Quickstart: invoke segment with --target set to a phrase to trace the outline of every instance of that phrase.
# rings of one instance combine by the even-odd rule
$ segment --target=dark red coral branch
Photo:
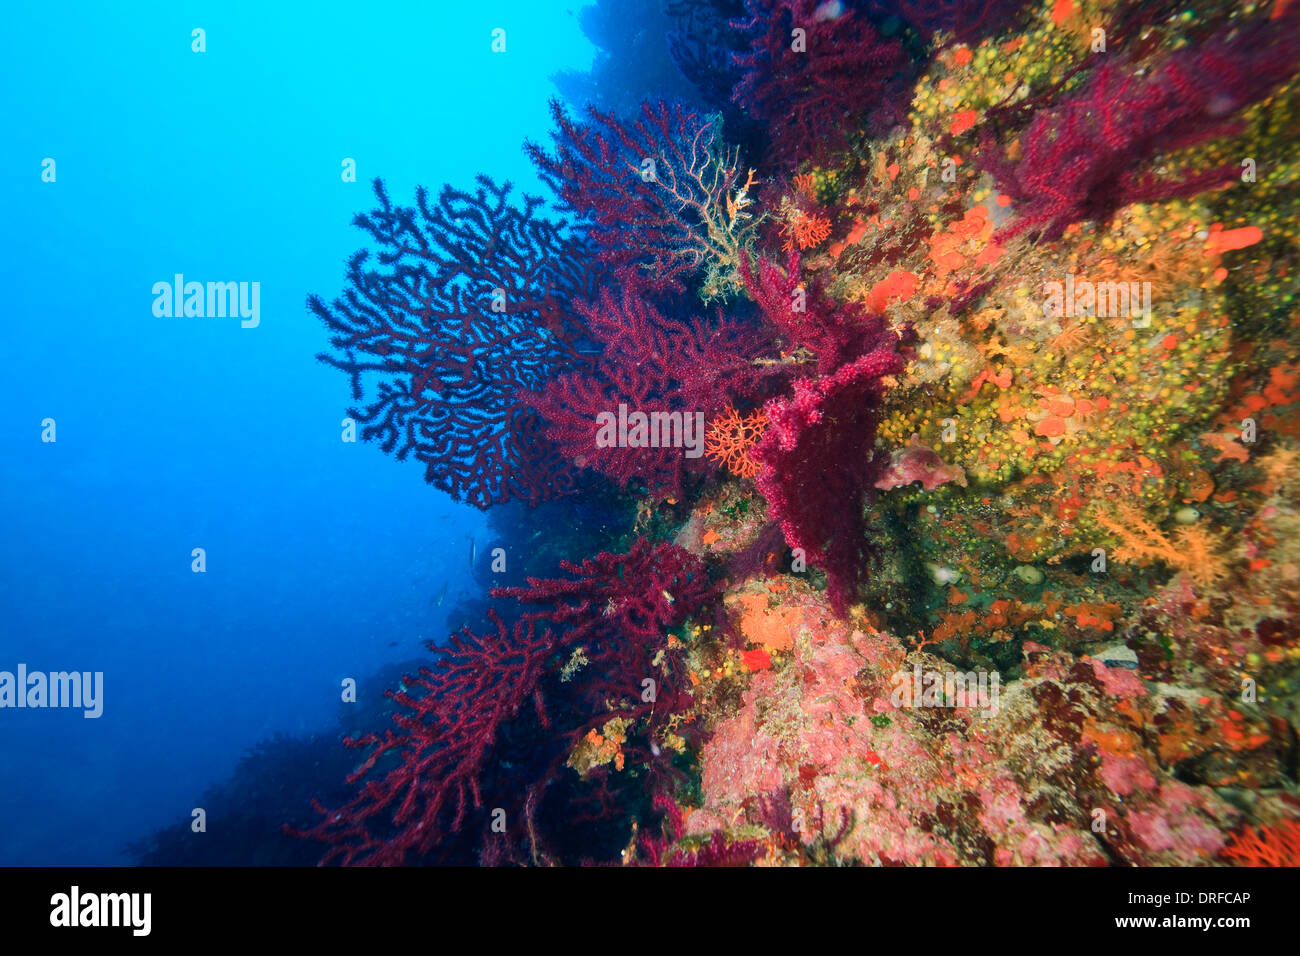
[[[365,761],[348,777],[349,784],[367,780],[352,801],[333,812],[313,803],[325,820],[301,835],[333,845],[321,864],[401,865],[429,852],[448,833],[461,829],[470,810],[483,806],[479,781],[504,723],[516,718],[521,707],[531,702],[542,725],[549,723],[538,688],[555,643],[554,634],[538,627],[537,616],[520,618],[511,632],[494,612],[489,612],[496,629],[477,636],[467,628],[452,636],[445,647],[434,647],[435,666],[421,669],[418,676],[404,678],[401,690],[386,692],[403,710],[392,717],[396,729],[345,740],[347,747],[370,749]],[[381,776],[370,776],[392,754],[401,762]]]
[[[756,483],[769,504],[769,516],[779,523],[788,545],[802,550],[809,567],[818,566],[827,574],[829,596],[837,613],[844,614],[863,580],[868,549],[863,511],[872,496],[884,462],[876,459],[874,444],[884,377],[903,370],[902,341],[881,316],[869,314],[858,304],[835,304],[816,283],[805,286],[795,254],[784,271],[767,261],[743,264],[742,279],[765,316],[790,343],[807,347],[815,354],[817,376],[796,380],[792,397],[771,400],[766,407],[770,425],[752,456],[762,465]]]
[[[845,615],[865,578],[869,549],[864,513],[883,465],[873,448],[883,386],[881,377],[902,371],[905,363],[890,332],[876,349],[823,378],[797,381],[793,398],[770,401],[766,409],[771,424],[753,455],[762,465],[756,483],[769,504],[769,515],[779,523],[789,546],[803,550],[808,565],[826,572],[828,597],[836,614]]]
[[[985,133],[980,153],[982,165],[991,170],[1001,189],[1018,202],[1017,217],[998,237],[1004,240],[1025,231],[1051,240],[1059,237],[1070,224],[1089,219],[1105,221],[1125,205],[1189,195],[1234,181],[1241,169],[1236,163],[1174,177],[1161,177],[1149,167],[1152,158],[1239,130],[1232,117],[1295,74],[1300,55],[1300,17],[1293,15],[1275,23],[1261,23],[1230,38],[1179,50],[1144,68],[1123,60],[1106,61],[1093,72],[1082,89],[1048,108],[1038,109],[1021,137],[1021,156],[1016,162]],[[1014,105],[1007,113],[1024,115],[1028,110]]]
[[[542,389],[525,397],[546,420],[546,435],[577,465],[591,468],[624,486],[636,478],[657,494],[680,495],[683,472],[692,465],[705,466],[699,443],[689,458],[683,445],[671,440],[690,424],[693,442],[704,442],[695,413],[710,417],[729,400],[747,402],[765,399],[773,390],[779,369],[754,362],[765,342],[755,329],[718,317],[712,322],[698,317],[683,321],[664,314],[646,295],[646,287],[625,272],[617,293],[606,286],[596,301],[579,307],[594,340],[604,347],[605,360],[557,378]],[[618,415],[622,404],[629,412],[675,414],[666,436],[661,428],[650,429],[653,444],[637,447],[598,445],[598,414]]]
[[[348,267],[349,290],[329,305],[313,295],[308,306],[328,326],[333,353],[319,358],[351,375],[354,400],[362,400],[365,382],[373,386],[371,402],[348,413],[362,423],[362,436],[401,458],[411,455],[425,464],[427,482],[480,508],[516,497],[534,503],[570,489],[573,470],[541,436],[537,415],[517,398],[520,391],[537,388],[582,358],[577,349],[587,334],[572,304],[590,295],[594,280],[589,249],[560,222],[543,218],[540,198],[524,195],[522,206],[512,204],[510,183],[498,185],[482,175],[473,194],[445,187],[433,203],[421,187],[415,208],[393,205],[380,181],[374,182],[380,208],[354,219],[379,247],[373,258],[365,249],[353,256]]]
[[[493,589],[493,597],[509,597],[527,605],[545,606],[547,619],[563,632],[565,644],[586,642],[609,630],[641,640],[653,639],[684,618],[689,611],[705,602],[715,590],[699,557],[673,544],[655,544],[641,537],[625,555],[604,552],[579,563],[561,562],[562,570],[572,577],[553,579],[528,578],[528,586]]]
[[[890,125],[900,119],[904,95],[897,78],[907,62],[900,41],[884,38],[864,16],[841,5],[812,0],[746,0],[747,17],[731,25],[750,34],[750,49],[734,58],[743,75],[733,93],[734,99],[768,127],[772,155],[781,167],[792,168],[802,160],[821,162],[847,147],[851,130],[867,125],[870,112],[877,111],[875,126]]]
[[[560,562],[565,577],[553,579],[529,578],[527,587],[497,589],[492,596],[517,600],[521,605],[539,607],[565,649],[580,650],[584,663],[567,684],[567,705],[555,711],[578,716],[564,749],[568,753],[579,738],[616,716],[635,730],[622,745],[627,762],[645,768],[642,787],[664,786],[681,781],[668,753],[657,744],[675,716],[692,707],[691,687],[682,644],[668,641],[669,632],[702,611],[718,595],[701,558],[673,544],[655,544],[642,537],[624,554],[602,553],[580,563]],[[610,806],[609,789],[617,784],[609,771],[599,771],[597,801],[602,813]]]
[[[351,802],[333,811],[314,805],[324,820],[302,835],[332,845],[322,863],[398,865],[422,859],[467,826],[472,812],[491,805],[513,808],[537,853],[538,810],[544,792],[564,770],[563,762],[583,735],[618,716],[639,733],[625,748],[631,760],[668,762],[652,743],[673,713],[689,704],[685,666],[680,650],[668,648],[667,633],[700,609],[716,594],[701,560],[678,546],[638,540],[627,554],[602,553],[580,564],[562,563],[565,578],[530,579],[527,587],[499,589],[493,594],[538,609],[521,614],[512,629],[490,611],[495,629],[477,635],[466,628],[434,651],[435,663],[387,694],[402,708],[393,717],[394,728],[345,742],[370,752],[348,781],[363,784]],[[543,750],[556,756],[526,765],[501,761],[506,739],[519,723],[527,723],[528,752]],[[509,860],[515,836],[503,835],[489,853]],[[561,680],[560,669],[579,648],[585,664]],[[485,797],[485,781],[494,781]],[[615,805],[602,793],[606,807]]]
[[[784,270],[767,258],[754,263],[747,258],[742,260],[739,272],[743,286],[758,305],[765,320],[777,330],[788,349],[806,348],[816,355],[818,372],[828,374],[874,347],[881,325],[857,305],[840,306],[830,301],[818,283],[806,283],[802,276],[798,251],[790,253]]]
[[[725,155],[716,118],[705,118],[679,105],[643,103],[641,118],[629,123],[590,107],[585,124],[573,120],[558,101],[552,101],[554,154],[530,141],[525,147],[543,178],[562,200],[562,210],[573,213],[586,227],[602,263],[612,271],[635,271],[646,286],[654,291],[681,290],[683,282],[707,263],[707,215],[710,210],[722,210],[740,184],[741,169]]]

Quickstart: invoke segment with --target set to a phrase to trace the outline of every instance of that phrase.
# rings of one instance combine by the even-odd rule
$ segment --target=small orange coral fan
[[[810,215],[798,210],[787,224],[786,250],[792,249],[795,242],[801,250],[822,243],[830,234],[831,224],[828,217],[816,214]]]
[[[1257,832],[1248,829],[1237,835],[1223,851],[1222,857],[1236,861],[1240,866],[1255,867],[1291,867],[1300,866],[1300,824],[1295,821],[1285,821],[1274,826],[1260,828]]]
[[[746,416],[741,416],[734,407],[729,405],[720,416],[711,423],[706,438],[706,454],[709,459],[723,463],[735,476],[752,479],[758,474],[759,466],[751,457],[752,450],[762,436],[768,424],[768,419],[764,410],[760,408]]]

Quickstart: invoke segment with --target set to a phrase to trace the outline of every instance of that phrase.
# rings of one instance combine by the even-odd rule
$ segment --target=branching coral
[[[753,449],[762,436],[768,424],[766,413],[760,408],[743,417],[734,407],[729,405],[720,416],[716,416],[709,427],[705,451],[709,458],[721,463],[737,477],[752,479],[758,474],[759,466],[752,456]]]
[[[819,282],[804,282],[797,253],[791,253],[784,269],[765,257],[756,263],[743,261],[740,275],[746,290],[759,306],[764,319],[779,332],[787,347],[811,350],[816,359],[818,374],[828,374],[877,347],[883,325],[880,317],[869,315],[863,307],[855,303],[838,304],[827,295]]]
[[[845,614],[866,575],[869,544],[863,513],[883,464],[874,455],[873,447],[883,376],[902,370],[903,362],[892,334],[877,325],[881,337],[878,348],[823,378],[796,382],[793,398],[775,400],[766,407],[771,423],[754,456],[761,466],[757,484],[768,503],[770,516],[779,523],[790,547],[802,549],[809,565],[821,568],[828,575],[828,597],[837,613]]]
[[[1144,565],[1161,562],[1186,573],[1196,584],[1205,585],[1221,581],[1228,576],[1229,570],[1226,557],[1220,553],[1219,545],[1205,528],[1196,526],[1179,528],[1170,536],[1166,535],[1131,504],[1120,502],[1114,505],[1114,515],[1100,509],[1095,516],[1097,523],[1116,537],[1118,543],[1113,556],[1118,561]]]
[[[1124,60],[1106,61],[1091,74],[1084,88],[1054,106],[1036,111],[1021,139],[1021,158],[1014,162],[985,135],[980,154],[1004,192],[1020,202],[1017,220],[1004,231],[1003,239],[1028,231],[1056,240],[1072,222],[1088,219],[1106,220],[1123,205],[1189,195],[1234,181],[1241,171],[1238,164],[1161,178],[1145,164],[1158,153],[1167,154],[1235,131],[1234,113],[1267,95],[1292,74],[1300,52],[1300,15],[1292,15],[1243,30],[1231,38],[1177,51],[1144,68]]]
[[[1222,852],[1222,857],[1235,861],[1239,866],[1270,867],[1300,867],[1300,824],[1295,821],[1284,821],[1274,826],[1245,831],[1237,835]]]
[[[483,806],[480,778],[497,745],[503,724],[516,718],[524,705],[535,707],[538,722],[545,728],[550,723],[538,688],[556,641],[552,631],[538,627],[537,617],[519,619],[512,631],[493,613],[494,630],[478,635],[466,629],[451,638],[445,647],[432,646],[436,664],[403,681],[403,689],[387,693],[403,710],[393,715],[395,729],[345,740],[347,747],[369,749],[366,759],[348,778],[349,783],[365,781],[352,801],[332,812],[314,802],[314,808],[326,819],[303,835],[332,845],[321,864],[399,865],[428,853],[449,834],[461,830],[470,812]],[[401,762],[384,774],[371,777],[376,768],[387,765],[390,753]]]
[[[579,307],[595,341],[604,347],[607,360],[588,364],[581,370],[561,375],[537,391],[523,396],[546,419],[545,434],[576,465],[592,468],[624,486],[635,477],[653,491],[671,495],[680,494],[683,471],[704,451],[704,421],[722,406],[728,395],[751,400],[765,398],[784,373],[780,367],[753,363],[764,341],[755,329],[732,321],[681,320],[667,316],[645,297],[645,289],[625,276],[620,297],[606,287],[595,302]],[[631,414],[652,415],[645,440],[601,441],[600,415],[621,417],[620,405]]]
[[[541,435],[537,415],[518,399],[521,391],[537,387],[582,359],[577,347],[586,334],[573,304],[589,295],[593,284],[590,248],[558,222],[542,217],[543,200],[525,194],[522,206],[512,205],[510,183],[497,184],[482,175],[473,194],[445,186],[434,203],[421,187],[414,208],[394,205],[380,180],[374,182],[379,208],[354,220],[379,246],[375,257],[363,249],[348,264],[349,291],[329,305],[313,295],[307,305],[328,326],[333,353],[319,359],[350,374],[354,399],[361,400],[370,380],[376,381],[371,402],[348,413],[362,423],[362,438],[379,440],[384,451],[424,462],[428,483],[480,508],[518,498],[534,503],[572,488],[572,470]]]
[[[804,249],[821,244],[831,234],[831,223],[828,217],[817,213],[809,213],[796,209],[790,216],[785,227],[787,237],[785,247],[787,251],[792,251],[796,248]]]
[[[735,58],[743,74],[734,91],[734,99],[768,126],[772,153],[780,167],[792,168],[803,160],[820,162],[849,145],[847,132],[874,110],[882,126],[895,120],[900,90],[896,81],[906,62],[900,42],[884,38],[865,17],[838,4],[828,4],[813,0],[746,0],[747,17],[733,22],[733,27],[749,33],[751,49]]]
[[[565,578],[528,580],[528,587],[495,589],[494,597],[512,598],[525,606],[535,606],[558,635],[559,647],[584,650],[586,679],[574,682],[578,713],[588,715],[575,733],[583,733],[604,723],[612,707],[627,728],[635,728],[637,737],[626,741],[622,751],[629,758],[667,771],[671,757],[658,744],[676,714],[689,707],[689,685],[678,644],[669,640],[669,631],[700,612],[718,594],[701,559],[672,544],[655,544],[642,537],[624,554],[601,553],[580,563],[560,562]]]
[[[759,219],[753,215],[753,171],[742,172],[738,151],[729,149],[722,140],[719,117],[702,117],[679,106],[643,104],[641,117],[633,124],[589,108],[586,123],[575,122],[557,101],[553,105],[555,154],[532,142],[526,146],[543,177],[563,201],[562,208],[575,214],[587,227],[601,261],[614,270],[636,269],[652,290],[675,289],[702,270],[706,273],[702,291],[705,299],[725,298],[739,289],[734,270],[752,242]]]
[[[701,561],[681,549],[640,539],[626,555],[604,553],[580,564],[562,563],[566,579],[530,579],[527,587],[500,589],[493,594],[539,609],[521,614],[512,630],[492,611],[494,629],[478,635],[465,628],[443,647],[431,645],[436,661],[387,694],[403,709],[393,715],[394,729],[345,741],[348,747],[370,750],[348,782],[364,782],[352,801],[334,811],[315,805],[325,819],[303,835],[332,845],[322,863],[398,865],[423,857],[466,827],[471,814],[484,808],[486,780],[494,783],[489,799],[517,810],[510,833],[488,834],[484,844],[526,838],[534,858],[541,853],[534,810],[571,753],[588,734],[617,717],[620,734],[638,732],[638,740],[624,739],[621,754],[668,769],[656,740],[674,711],[686,707],[684,670],[677,653],[669,653],[667,631],[701,609],[714,593]],[[512,779],[504,753],[522,737],[531,751],[556,754],[543,764],[518,767],[523,779]],[[582,651],[586,664],[576,680],[559,681],[561,658],[574,650]],[[492,852],[508,860],[512,852],[496,847]],[[646,679],[656,688],[647,696]]]

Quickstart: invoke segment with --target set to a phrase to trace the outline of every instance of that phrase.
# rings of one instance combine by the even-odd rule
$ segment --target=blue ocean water
[[[303,305],[308,294],[338,295],[346,258],[365,242],[350,218],[373,205],[369,179],[382,175],[395,201],[409,203],[416,183],[469,185],[479,171],[538,190],[520,141],[545,137],[551,72],[589,66],[593,52],[572,13],[554,4],[499,2],[488,8],[427,2],[276,5],[228,2],[34,5],[8,10],[0,41],[6,118],[0,172],[5,298],[0,395],[0,670],[103,672],[102,716],[87,720],[79,710],[0,709],[0,865],[128,863],[127,843],[190,812],[203,788],[228,774],[245,748],[275,733],[304,734],[329,725],[338,708],[341,682],[418,655],[421,640],[442,637],[452,600],[472,590],[469,543],[485,534],[481,515],[422,483],[422,467],[340,439],[349,393],[345,375],[314,361],[327,344],[324,330]],[[178,274],[189,280],[260,282],[260,323],[245,329],[237,318],[159,318],[151,288]],[[496,28],[506,29],[506,53],[490,50]],[[343,182],[343,160],[356,160],[356,182]],[[205,30],[206,52],[192,51],[194,28]],[[194,548],[205,550],[206,571],[192,571]]]

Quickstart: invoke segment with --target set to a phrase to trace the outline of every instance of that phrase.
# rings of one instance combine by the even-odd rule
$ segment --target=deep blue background
[[[104,716],[88,721],[77,711],[0,710],[0,864],[116,864],[128,840],[187,814],[205,785],[228,774],[243,749],[275,731],[308,732],[333,720],[343,677],[363,678],[383,663],[412,657],[420,639],[442,637],[444,614],[470,580],[468,536],[482,534],[482,517],[424,484],[418,463],[398,463],[373,446],[340,442],[340,423],[350,398],[346,376],[313,360],[326,344],[324,330],[303,306],[307,294],[338,295],[346,258],[365,241],[350,217],[372,207],[371,177],[384,177],[396,202],[410,203],[415,183],[468,185],[479,170],[540,190],[519,146],[524,137],[545,138],[551,71],[589,66],[593,52],[564,4],[370,3],[161,3],[36,5],[6,12],[0,55],[5,116],[0,174],[5,299],[0,344],[0,669],[104,671]],[[260,281],[261,327],[242,330],[237,319],[154,318],[150,286],[179,272],[194,281]],[[190,571],[194,547],[207,549],[207,574]],[[507,53],[489,50],[494,27],[507,29]],[[57,444],[39,441],[45,417],[57,420]],[[357,160],[358,183],[341,182],[343,158]],[[207,53],[191,52],[193,27],[206,28]],[[40,181],[43,158],[57,161],[57,183]]]

